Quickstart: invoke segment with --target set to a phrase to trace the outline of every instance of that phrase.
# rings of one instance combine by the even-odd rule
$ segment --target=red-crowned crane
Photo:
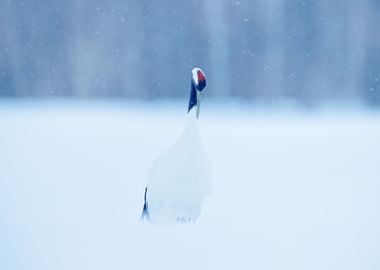
[[[149,170],[147,187],[145,188],[144,201],[144,205],[141,219],[156,222],[169,222],[194,223],[200,215],[202,205],[210,190],[211,171],[209,159],[204,149],[198,129],[198,120],[200,111],[201,97],[206,85],[206,78],[204,72],[199,68],[192,69],[191,83],[191,87],[187,118],[181,134],[171,147],[156,158]]]

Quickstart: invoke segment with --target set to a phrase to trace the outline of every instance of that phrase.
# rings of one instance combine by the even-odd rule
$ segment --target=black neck
[[[188,111],[189,113],[193,107],[197,105],[197,98],[196,89],[195,89],[193,81],[191,81],[191,89],[189,102]]]

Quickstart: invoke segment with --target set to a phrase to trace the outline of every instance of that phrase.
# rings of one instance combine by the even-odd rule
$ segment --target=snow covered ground
[[[338,269],[380,269],[380,113],[352,111],[293,112],[240,109],[236,106],[231,111],[228,105],[209,106],[204,102],[201,113],[200,128],[213,165],[213,190],[195,226],[151,226],[139,222],[148,167],[157,154],[172,143],[182,128],[186,106],[158,104],[141,104],[66,102],[19,102],[1,101],[0,106],[0,269],[81,269]]]

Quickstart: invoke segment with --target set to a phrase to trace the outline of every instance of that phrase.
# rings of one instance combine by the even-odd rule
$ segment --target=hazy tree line
[[[234,97],[253,100],[275,101],[284,98],[307,104],[326,100],[344,102],[363,101],[370,104],[380,104],[380,0],[237,0],[192,0],[188,1],[168,0],[155,1],[109,0],[38,0],[34,1],[0,0],[0,96],[34,97],[56,96],[148,98],[177,97],[188,95],[191,67],[198,66],[204,69],[208,78],[208,95],[217,98]]]

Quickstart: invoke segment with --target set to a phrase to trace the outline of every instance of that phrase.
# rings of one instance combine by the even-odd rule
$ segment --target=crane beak
[[[198,90],[196,90],[197,99],[197,103],[196,114],[197,120],[199,117],[200,108],[201,104],[201,100],[202,92]]]

